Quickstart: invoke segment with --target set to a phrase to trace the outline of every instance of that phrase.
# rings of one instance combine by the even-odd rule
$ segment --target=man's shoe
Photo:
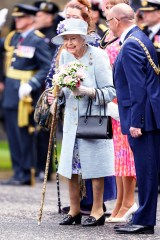
[[[120,228],[125,227],[128,225],[131,225],[132,223],[132,218],[128,223],[122,224],[117,224],[112,228],[115,230]]]
[[[41,171],[41,172],[38,173],[40,174],[37,174],[35,180],[36,178],[36,182],[43,182],[44,180],[45,173]],[[51,181],[52,179],[51,174],[48,174],[47,181]]]
[[[1,181],[0,184],[3,185],[15,185],[15,186],[19,185],[19,180],[13,177],[9,178],[11,179]]]
[[[148,226],[138,225],[130,224],[126,224],[126,226],[119,227],[118,229],[115,229],[115,232],[121,234],[154,234],[154,226]]]

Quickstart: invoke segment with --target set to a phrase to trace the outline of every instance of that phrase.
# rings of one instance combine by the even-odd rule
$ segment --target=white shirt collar
[[[120,42],[123,43],[126,36],[130,30],[136,26],[134,23],[133,25],[132,25],[125,30],[122,34],[120,38]]]
[[[25,38],[26,38],[28,34],[34,30],[34,28],[32,28],[22,33],[21,34],[22,37]]]
[[[153,36],[159,31],[160,27],[160,23],[157,24],[151,27],[148,27],[149,30],[151,30],[151,35],[150,33],[149,37],[151,40]]]

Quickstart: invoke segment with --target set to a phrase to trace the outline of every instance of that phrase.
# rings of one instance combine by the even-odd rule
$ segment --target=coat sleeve
[[[49,70],[52,58],[52,56],[49,47],[44,41],[43,39],[39,39],[39,41],[37,41],[35,53],[35,58],[37,62],[38,68],[38,70],[34,76],[30,79],[29,83],[32,87],[33,92],[34,91],[40,88],[41,88],[44,83],[46,76]]]
[[[111,101],[116,97],[116,93],[115,89],[113,85],[113,78],[112,69],[110,63],[109,58],[107,54],[104,50],[98,49],[96,49],[97,52],[95,56],[94,55],[94,59],[96,59],[96,61],[94,60],[95,77],[97,86],[97,89],[101,89],[103,91],[106,103],[110,102]],[[103,99],[100,91],[98,90],[100,98],[101,103],[103,103]],[[99,104],[98,101],[98,99],[95,99],[97,100],[93,103],[96,105]]]
[[[146,69],[149,63],[147,59],[144,51],[142,47],[136,41],[132,40],[124,45],[122,62],[127,82],[130,96],[131,106],[131,126],[141,128],[142,126],[142,119],[144,118],[145,112],[146,100],[147,94],[146,85],[147,81],[146,76]]]

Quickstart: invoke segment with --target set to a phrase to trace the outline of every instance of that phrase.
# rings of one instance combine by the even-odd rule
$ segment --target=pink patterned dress
[[[135,169],[134,160],[132,152],[128,143],[127,135],[122,135],[121,131],[120,122],[115,120],[116,119],[112,119],[113,134],[113,138],[115,155],[115,175],[118,176],[136,176]],[[120,49],[119,42],[119,40],[117,40],[106,47],[106,50],[110,59],[111,64],[112,66],[117,56]],[[109,35],[107,35],[107,37],[106,41],[113,39],[113,37],[112,33],[109,33]],[[112,101],[116,103],[117,103],[117,100]]]

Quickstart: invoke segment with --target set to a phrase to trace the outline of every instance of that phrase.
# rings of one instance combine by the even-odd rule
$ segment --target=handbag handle
[[[89,97],[88,104],[85,116],[84,122],[87,123],[87,119],[90,115],[91,116],[92,103],[92,99],[90,98]],[[99,94],[97,89],[95,89],[97,98],[98,98],[99,108],[99,124],[102,124],[101,108],[101,107]],[[100,89],[99,89],[101,92],[103,100],[103,104],[104,116],[106,116],[105,101],[104,94],[102,90]]]

